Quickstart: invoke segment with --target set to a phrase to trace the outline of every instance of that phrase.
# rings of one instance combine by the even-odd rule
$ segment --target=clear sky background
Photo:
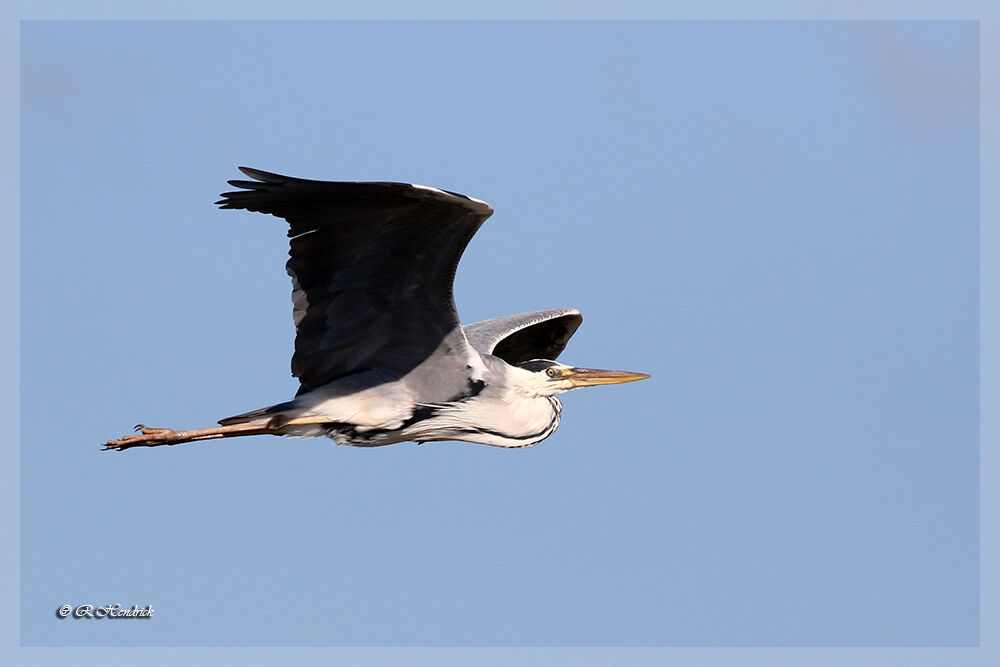
[[[979,226],[978,28],[974,23],[222,23],[35,23],[22,28],[21,241],[22,258],[21,641],[28,645],[949,646],[979,642]],[[192,428],[295,394],[288,367],[292,336],[283,222],[264,216],[213,209],[239,163],[310,178],[415,181],[485,198],[498,211],[471,244],[458,274],[456,296],[464,321],[539,308],[577,306],[586,320],[562,358],[570,363],[650,372],[652,381],[568,394],[561,430],[535,449],[511,451],[454,443],[361,450],[317,440],[262,438],[105,454],[97,446],[136,422]],[[59,604],[152,604],[153,621],[121,623],[58,620]]]

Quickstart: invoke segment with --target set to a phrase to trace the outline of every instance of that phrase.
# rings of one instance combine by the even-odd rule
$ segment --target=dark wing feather
[[[481,353],[495,355],[510,364],[536,359],[555,360],[583,321],[579,310],[567,308],[526,313],[501,317],[470,324],[463,327],[470,344]]]
[[[449,192],[401,183],[357,182],[325,182],[293,178],[243,167],[239,168],[254,181],[235,180],[228,183],[243,190],[223,194],[219,207],[271,213],[289,222],[290,258],[286,266],[293,282],[293,300],[296,334],[292,373],[301,381],[300,394],[351,373],[378,368],[400,378],[404,376],[437,351],[450,353],[456,372],[465,374],[468,345],[461,330],[453,298],[452,284],[459,259],[471,238],[493,211],[486,203]]]

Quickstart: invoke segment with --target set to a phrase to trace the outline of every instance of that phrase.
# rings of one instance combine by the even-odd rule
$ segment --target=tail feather
[[[224,426],[251,422],[271,417],[275,415],[280,414],[294,407],[296,402],[290,401],[240,414],[222,419],[217,422]]]

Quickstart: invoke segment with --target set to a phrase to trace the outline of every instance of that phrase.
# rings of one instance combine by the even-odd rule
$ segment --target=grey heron
[[[453,297],[453,279],[462,253],[477,230],[494,211],[483,201],[431,187],[393,182],[330,182],[307,180],[241,167],[243,173],[254,180],[229,180],[239,190],[222,194],[218,206],[272,214],[289,222],[290,252],[286,268],[293,281],[293,315],[296,332],[291,368],[301,384],[293,400],[220,420],[218,426],[194,430],[136,427],[138,433],[104,443],[104,450],[119,450],[228,437],[264,434],[329,438],[342,445],[378,446],[396,443],[456,440],[505,447],[529,447],[549,437],[559,425],[562,405],[556,395],[578,387],[628,382],[648,378],[647,374],[573,367],[555,361],[583,320],[579,310],[568,308],[512,315],[461,326]]]

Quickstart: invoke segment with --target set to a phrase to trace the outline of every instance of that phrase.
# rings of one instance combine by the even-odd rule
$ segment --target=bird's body
[[[286,267],[292,278],[296,337],[291,369],[301,386],[293,400],[221,420],[218,427],[186,431],[138,427],[143,433],[104,443],[107,450],[256,434],[326,436],[343,445],[378,446],[407,441],[457,440],[506,447],[530,447],[552,434],[559,425],[562,406],[555,394],[580,386],[626,382],[649,377],[644,374],[576,368],[553,362],[582,321],[579,310],[563,309],[513,315],[460,326],[452,295],[452,281],[464,247],[493,210],[484,202],[433,188],[406,184],[307,181],[241,167],[255,181],[229,181],[243,190],[224,194],[220,206],[271,213],[289,221],[290,257]]]
[[[221,421],[223,425],[266,420],[278,425],[284,419],[315,417],[319,423],[302,423],[285,428],[284,434],[307,437],[328,436],[338,444],[371,447],[410,441],[422,442],[445,440],[456,440],[509,447],[530,447],[550,435],[558,427],[562,405],[555,396],[528,396],[520,394],[515,384],[508,382],[505,362],[491,355],[483,355],[485,370],[478,379],[471,376],[465,390],[440,402],[422,402],[420,387],[409,386],[405,378],[398,380],[375,371],[369,371],[337,380],[287,403]]]

